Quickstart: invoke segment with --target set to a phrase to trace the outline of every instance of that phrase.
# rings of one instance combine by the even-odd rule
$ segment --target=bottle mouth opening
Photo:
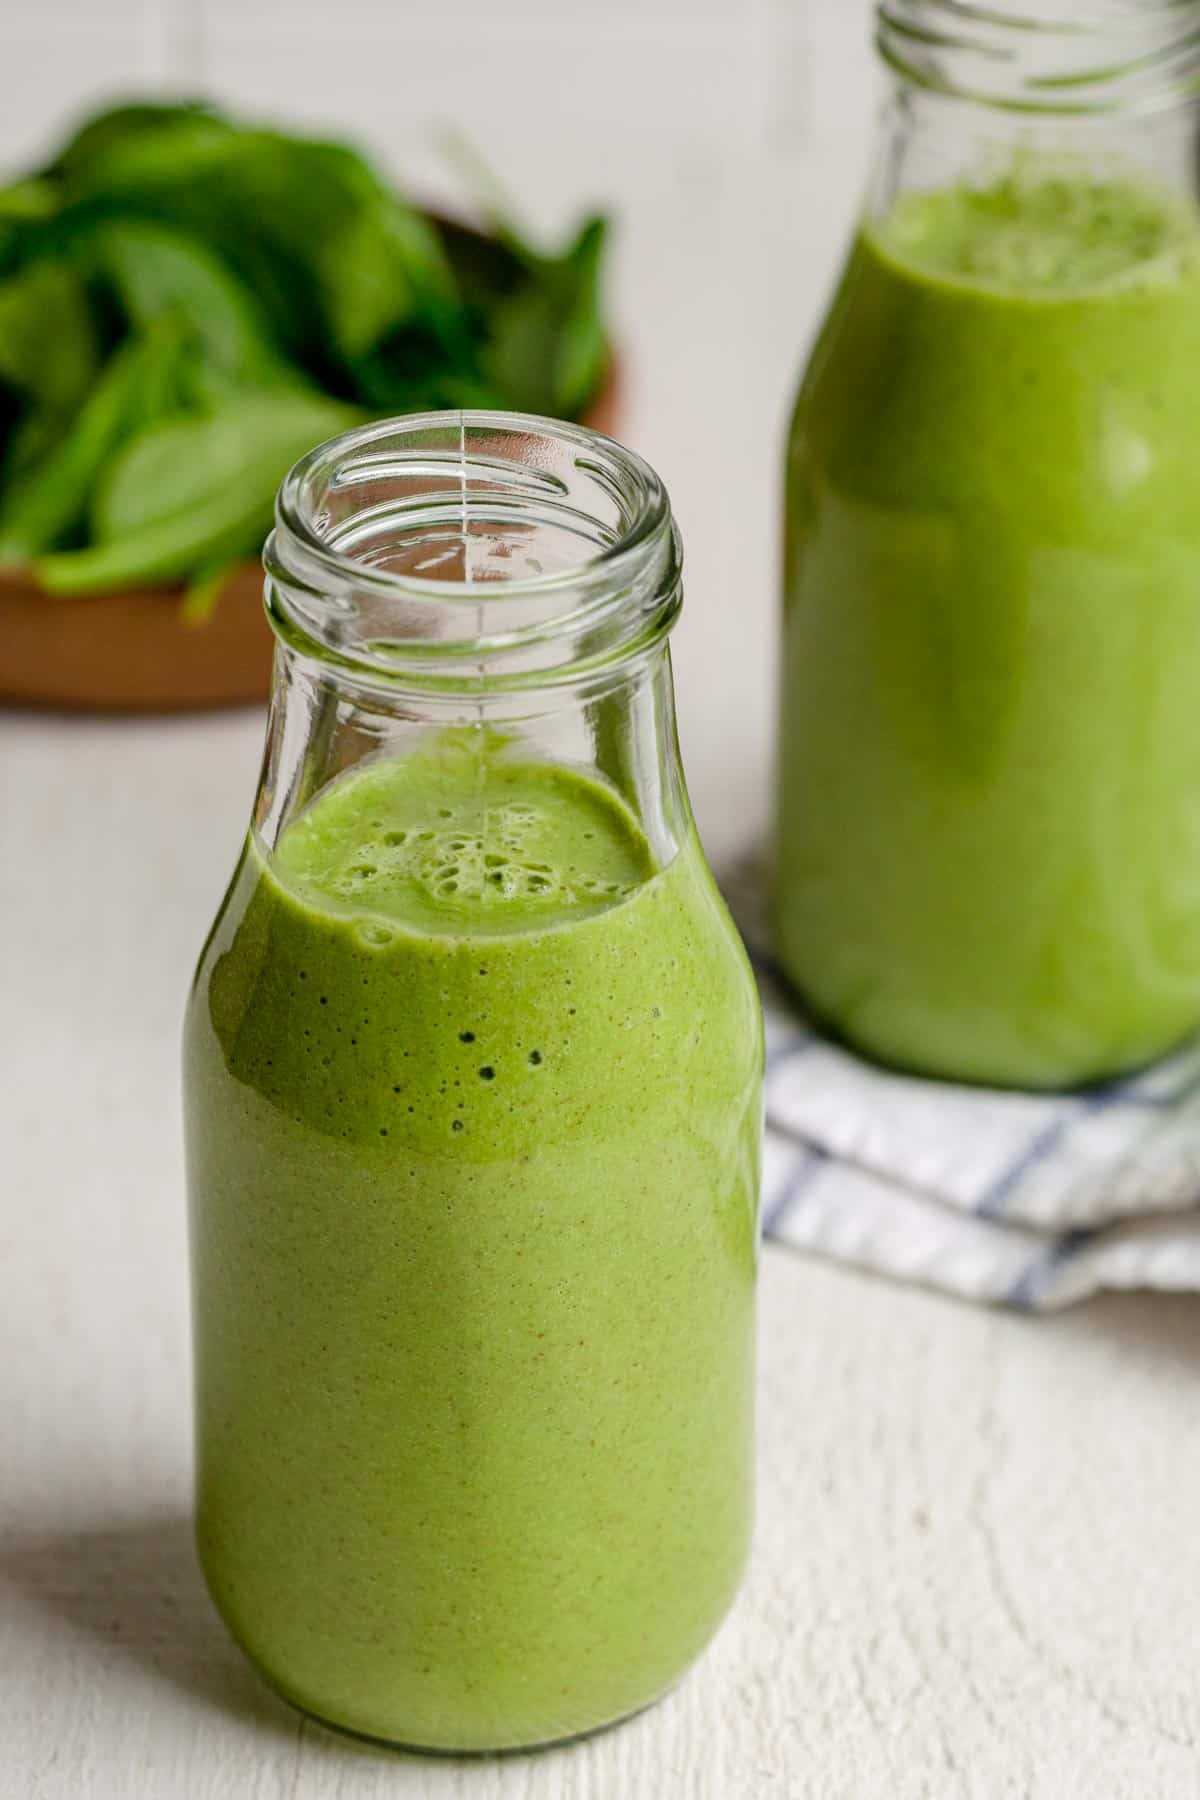
[[[1006,109],[1061,118],[1150,113],[1174,107],[1200,94],[1200,0],[949,0],[877,0],[876,42],[882,58],[902,79],[929,90]]]
[[[445,688],[547,685],[629,657],[665,635],[679,610],[679,551],[666,490],[648,463],[610,438],[562,421],[510,413],[467,411],[416,415],[363,426],[316,448],[294,466],[279,490],[274,531],[264,553],[267,611],[279,638],[300,652],[380,681]]]

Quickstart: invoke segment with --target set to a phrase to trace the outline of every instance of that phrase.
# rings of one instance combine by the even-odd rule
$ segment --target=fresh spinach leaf
[[[356,359],[352,367],[355,392],[363,403],[378,412],[396,414],[421,410],[504,405],[502,392],[469,362],[449,355],[426,328],[417,325],[398,328],[366,354]]]
[[[252,491],[219,490],[200,497],[193,510],[158,520],[126,536],[77,550],[53,553],[36,560],[32,566],[35,577],[49,593],[66,596],[104,593],[131,587],[186,581],[194,569],[218,560],[232,561],[254,556],[270,526],[271,504],[257,487]]]
[[[145,335],[129,339],[113,355],[82,406],[69,432],[57,437],[43,455],[28,466],[18,479],[6,484],[0,500],[0,561],[21,561],[66,539],[84,522],[89,500],[102,471],[127,434],[178,405],[184,343],[177,329],[162,320]]]
[[[564,255],[556,259],[527,256],[527,274],[519,286],[496,305],[489,322],[489,337],[481,356],[482,368],[512,407],[568,417],[578,416],[593,396],[604,373],[606,352],[601,320],[599,278],[606,228],[603,219],[589,220]]]
[[[237,569],[237,560],[226,558],[207,564],[189,578],[185,589],[181,610],[182,622],[191,629],[204,625],[214,612],[227,583]]]
[[[160,219],[199,238],[218,253],[254,294],[280,346],[319,379],[334,386],[350,362],[397,325],[420,318],[449,346],[462,342],[464,312],[436,232],[424,217],[387,190],[361,158],[343,146],[290,138],[274,132],[239,130],[220,135],[176,133],[163,142],[153,137],[126,142],[67,185],[61,231],[84,230],[93,218],[117,213]]]
[[[524,240],[490,190],[496,221],[491,239],[432,219],[405,202],[352,148],[240,125],[201,104],[137,103],[111,108],[83,123],[46,167],[0,190],[0,555],[34,557],[47,585],[71,593],[148,581],[191,580],[190,617],[204,614],[231,559],[255,553],[269,524],[274,490],[289,465],[311,445],[368,416],[437,407],[503,406],[578,416],[602,379],[605,357],[600,295],[605,223],[592,219],[561,255],[545,255]]]
[[[306,450],[362,420],[359,412],[320,396],[285,391],[247,395],[212,416],[169,420],[146,430],[132,440],[113,463],[96,498],[91,521],[97,542],[111,541],[187,511],[220,491],[232,495],[252,490],[271,499],[283,475]]]
[[[20,223],[43,220],[54,215],[59,205],[59,194],[56,184],[44,179],[31,177],[0,188],[0,220]]]
[[[249,291],[203,243],[151,220],[114,218],[98,228],[93,244],[93,258],[114,287],[119,303],[132,328],[145,331],[166,316],[178,320],[191,337],[200,360],[230,376],[247,382],[268,383],[299,378],[279,358],[260,310]]]
[[[559,341],[555,356],[554,379],[557,412],[572,418],[584,409],[595,394],[607,369],[607,350],[603,328],[601,277],[608,230],[606,219],[594,217],[585,222],[574,243],[557,265],[552,265],[549,279],[561,307]]]
[[[33,263],[0,284],[0,381],[16,389],[27,401],[56,412],[69,413],[88,391],[101,362],[102,350],[83,282],[73,265],[45,260]]]
[[[118,104],[92,115],[70,136],[43,174],[67,180],[101,167],[107,157],[122,154],[130,144],[162,143],[168,137],[185,138],[195,142],[226,135],[233,129],[221,115],[202,101],[136,102]]]

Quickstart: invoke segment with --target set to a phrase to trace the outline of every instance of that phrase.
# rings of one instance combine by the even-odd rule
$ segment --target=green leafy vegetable
[[[530,411],[573,416],[584,407],[604,374],[605,348],[600,313],[599,276],[606,226],[601,218],[587,221],[575,243],[560,260],[537,259],[535,279],[524,282],[497,305],[492,338],[484,350],[484,369],[500,390],[526,392]]]
[[[262,383],[295,379],[295,372],[277,354],[264,319],[252,295],[205,245],[169,228],[145,220],[114,220],[99,228],[94,251],[100,268],[108,275],[133,330],[146,330],[167,315],[181,324],[190,335],[199,360],[231,378]]]
[[[40,458],[32,462],[17,479],[6,485],[0,500],[0,561],[21,560],[73,535],[85,518],[89,496],[106,464],[128,433],[154,417],[169,414],[177,402],[185,342],[167,321],[159,321],[143,336],[128,338],[108,362],[77,415],[71,430],[57,439]]]
[[[561,256],[545,255],[525,242],[508,217],[493,219],[490,238],[424,214],[397,195],[353,149],[240,124],[199,103],[139,103],[111,108],[84,122],[45,167],[0,188],[0,561],[30,560],[48,590],[77,594],[145,582],[184,582],[190,620],[206,618],[233,563],[258,551],[281,475],[310,446],[366,417],[433,407],[488,406],[580,416],[604,377],[606,353],[600,294],[606,235],[604,220],[589,219]]]
[[[288,468],[309,448],[362,420],[361,413],[318,395],[282,392],[244,397],[224,411],[205,417],[168,419],[141,432],[122,451],[110,467],[91,508],[93,547],[41,558],[35,569],[51,592],[80,593],[143,583],[184,580],[200,568],[255,553],[270,525],[275,491]]]
[[[236,568],[236,559],[224,558],[192,575],[186,587],[181,611],[184,624],[193,628],[203,625],[211,616],[228,581]]]
[[[65,143],[44,174],[49,177],[71,177],[103,164],[105,158],[122,152],[128,145],[171,136],[197,140],[228,135],[232,127],[201,101],[184,102],[138,102],[122,104],[101,111],[83,123]]]
[[[53,411],[70,412],[87,392],[98,370],[100,354],[99,334],[92,317],[83,283],[73,265],[37,260],[0,285],[0,380],[18,391],[26,401]]]

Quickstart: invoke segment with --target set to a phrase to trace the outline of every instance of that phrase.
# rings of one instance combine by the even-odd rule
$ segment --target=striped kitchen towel
[[[960,1086],[903,1076],[872,1065],[806,1027],[774,971],[753,906],[739,903],[757,885],[741,880],[730,894],[759,976],[765,1016],[767,1052],[763,1230],[779,1242],[972,1299],[1037,1311],[1063,1306],[1102,1289],[1200,1290],[1200,1040],[1140,1074],[1070,1094],[1036,1095]]]

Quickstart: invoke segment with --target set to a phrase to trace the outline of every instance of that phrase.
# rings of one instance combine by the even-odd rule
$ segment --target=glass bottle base
[[[380,1736],[345,1725],[294,1699],[255,1665],[260,1676],[278,1697],[304,1718],[339,1737],[397,1755],[408,1755],[439,1760],[479,1760],[537,1754],[567,1747],[614,1731],[657,1707],[684,1681],[690,1671],[686,1670],[654,1697],[609,1719],[558,1735],[517,1742],[463,1747],[457,1747],[414,1741],[404,1737]]]
[[[668,1678],[657,1683],[646,1696],[609,1712],[589,1713],[585,1706],[561,1707],[559,1728],[550,1705],[542,1713],[548,1729],[538,1729],[537,1721],[529,1721],[530,1729],[488,1729],[489,1721],[477,1717],[474,1732],[469,1724],[444,1736],[415,1729],[380,1730],[348,1722],[279,1678],[253,1651],[217,1599],[211,1583],[206,1584],[233,1642],[268,1688],[297,1713],[339,1736],[394,1752],[443,1759],[498,1757],[531,1754],[575,1743],[612,1730],[652,1709],[678,1688],[707,1651],[736,1597],[736,1587],[701,1643]]]

